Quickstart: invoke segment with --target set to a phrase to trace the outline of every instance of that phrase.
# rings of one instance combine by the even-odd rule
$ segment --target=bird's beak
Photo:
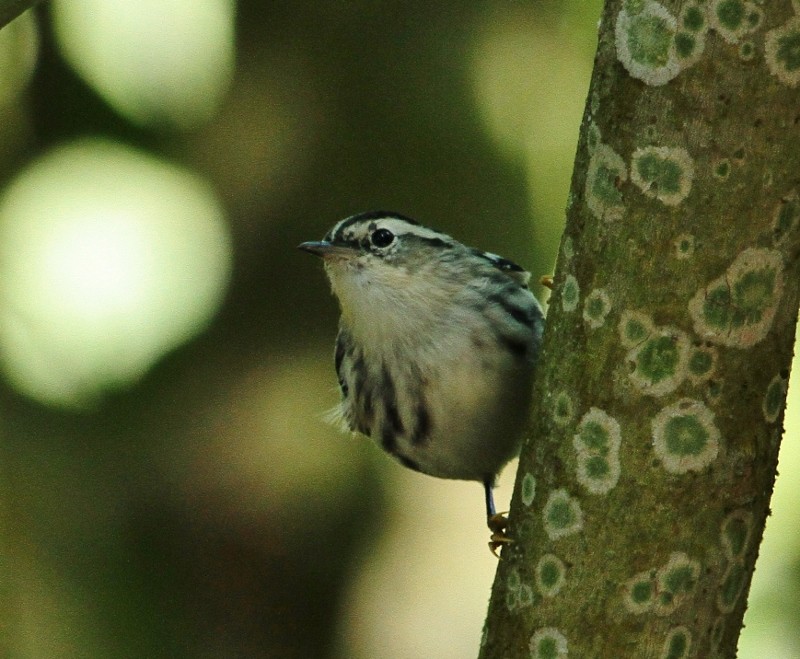
[[[352,257],[356,252],[355,248],[339,245],[335,245],[327,241],[310,241],[301,243],[297,248],[325,259],[334,258],[345,258]]]

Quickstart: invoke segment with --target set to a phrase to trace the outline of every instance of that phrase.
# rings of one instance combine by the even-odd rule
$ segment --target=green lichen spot
[[[685,553],[677,552],[672,554],[666,565],[659,569],[657,580],[657,599],[655,603],[655,612],[660,615],[665,615],[673,611],[695,590],[700,572],[700,565],[697,561],[691,560]]]
[[[720,590],[718,594],[718,608],[723,612],[730,612],[734,607],[738,598],[742,591],[747,575],[747,571],[742,561],[735,561],[730,564],[725,572]]]
[[[534,633],[529,642],[530,659],[562,659],[568,655],[566,638],[556,628],[543,628]]]
[[[783,288],[783,258],[780,252],[766,249],[748,248],[737,257],[724,276],[718,278],[697,293],[689,304],[696,333],[720,344],[744,348],[754,345],[764,338],[771,327]]]
[[[692,352],[689,359],[688,366],[690,374],[696,377],[701,377],[709,373],[713,365],[714,361],[713,355],[709,350],[697,349]]]
[[[632,157],[631,174],[631,179],[642,191],[646,196],[655,198],[667,205],[677,205],[689,194],[694,173],[692,160],[687,151],[679,147],[645,147],[635,149]]]
[[[739,56],[742,61],[750,61],[754,58],[756,53],[756,49],[754,43],[748,40],[741,43],[738,50]]]
[[[688,259],[694,254],[695,248],[695,239],[693,235],[683,234],[675,240],[676,257],[680,259]]]
[[[626,340],[632,343],[637,343],[642,341],[649,335],[649,328],[637,319],[631,318],[625,323],[624,330]]]
[[[624,210],[623,197],[620,187],[627,179],[628,175],[626,165],[622,157],[606,144],[597,143],[592,151],[585,184],[585,199],[590,210],[596,218],[606,220],[618,220],[623,216]]]
[[[579,299],[580,290],[576,278],[572,275],[568,275],[566,278],[562,288],[562,306],[564,311],[573,311],[577,306]]]
[[[680,166],[675,162],[661,158],[654,154],[648,154],[641,157],[636,164],[636,170],[643,181],[645,181],[650,189],[660,190],[665,191],[669,194],[674,194],[679,191],[682,172]]]
[[[670,631],[667,638],[661,655],[662,659],[683,659],[689,656],[689,652],[691,645],[691,637],[689,631],[684,627],[679,627]]]
[[[598,456],[593,456],[586,459],[586,465],[585,469],[587,477],[591,479],[602,479],[607,477],[611,472],[611,467],[605,458]]]
[[[630,597],[633,603],[640,605],[646,605],[652,601],[654,594],[654,585],[652,580],[642,580],[633,584],[630,591]]]
[[[550,597],[555,596],[561,589],[565,581],[566,569],[563,562],[556,556],[552,554],[547,554],[538,561],[536,568],[535,577],[537,585],[543,596]]]
[[[771,305],[773,296],[775,292],[776,272],[774,268],[763,268],[744,273],[735,283],[733,287],[733,298],[735,307],[731,316],[731,326],[735,329],[746,324],[750,325],[760,322],[765,309]]]
[[[528,473],[523,477],[521,491],[521,495],[522,501],[525,506],[530,506],[534,499],[536,487],[536,481],[534,477],[531,473]]]
[[[586,320],[590,327],[595,329],[604,325],[606,317],[611,309],[611,301],[604,289],[594,289],[586,298],[584,305],[583,318]]]
[[[522,584],[518,592],[518,603],[519,607],[525,607],[534,604],[535,600],[532,588],[526,584]]]
[[[725,41],[731,44],[737,43],[741,37],[757,28],[760,24],[762,15],[761,10],[749,0],[713,0],[711,11],[709,18],[712,26]]]
[[[545,638],[540,640],[537,650],[538,656],[542,659],[555,659],[558,655],[557,644],[555,639],[551,638]]]
[[[678,75],[682,67],[674,51],[674,36],[677,30],[677,20],[663,5],[654,0],[644,0],[638,12],[632,12],[624,8],[618,13],[615,28],[615,41],[617,57],[631,76],[653,86],[663,85]]]
[[[557,583],[560,577],[560,572],[557,566],[551,562],[549,562],[541,566],[540,575],[542,583],[545,587],[550,588]]]
[[[577,517],[574,510],[569,501],[560,500],[552,502],[547,511],[547,521],[554,529],[564,529],[572,526],[577,522]]]
[[[665,428],[666,448],[669,453],[675,456],[696,456],[701,454],[706,448],[709,441],[709,433],[695,416],[676,416],[668,421]]]
[[[782,82],[791,87],[796,87],[800,81],[800,17],[796,16],[785,24],[768,32],[765,41],[765,58],[771,74],[775,76]]]
[[[593,319],[601,319],[607,312],[608,307],[606,302],[601,296],[591,295],[587,297],[586,306],[586,312],[589,317]]]
[[[540,573],[543,586],[549,590],[551,588],[559,581],[560,574],[556,567],[552,564],[548,562],[542,569]]]
[[[512,612],[521,607],[528,606],[534,602],[534,596],[532,588],[529,585],[522,583],[519,573],[516,569],[512,569],[507,579],[506,584],[505,603],[509,611]]]
[[[544,507],[543,514],[545,530],[551,539],[556,539],[579,531],[583,525],[582,511],[576,499],[572,498],[563,488],[552,492]]]
[[[653,435],[653,449],[662,462],[666,470],[673,473],[682,473],[692,470],[699,470],[705,467],[718,456],[720,432],[714,423],[714,416],[710,409],[702,402],[690,399],[683,399],[662,409],[652,421]]]
[[[591,408],[583,417],[573,438],[573,445],[577,454],[577,477],[580,484],[593,494],[605,494],[615,487],[620,475],[619,449],[621,442],[621,429],[619,423],[600,408]]]
[[[721,159],[715,163],[713,171],[715,178],[722,180],[727,179],[730,173],[731,169],[730,161],[726,159]]]
[[[705,25],[705,17],[703,11],[698,6],[692,5],[685,9],[682,18],[682,23],[684,28],[692,32],[699,32]]]
[[[656,583],[656,570],[652,569],[638,573],[624,583],[624,590],[623,603],[626,609],[635,614],[642,614],[649,611],[658,604],[658,599],[660,595],[659,588]]]
[[[732,312],[730,291],[728,285],[724,284],[708,291],[703,304],[703,315],[707,324],[713,328],[722,330],[729,325]]]
[[[740,0],[724,0],[718,2],[715,8],[717,18],[722,26],[732,32],[739,30],[743,23],[745,18],[745,4]]]
[[[549,590],[558,583],[562,576],[562,572],[561,565],[552,560],[540,561],[538,574],[542,585]]]
[[[777,209],[773,226],[773,233],[775,242],[778,243],[782,241],[784,237],[795,230],[798,226],[798,218],[800,218],[800,203],[796,194],[793,194],[782,200]]]
[[[758,8],[754,7],[749,7],[745,18],[745,22],[748,31],[752,31],[756,30],[760,26],[763,19],[763,13]]]
[[[664,574],[663,585],[673,594],[689,593],[694,590],[696,583],[696,574],[693,565],[682,565],[673,568]]]
[[[781,376],[776,376],[769,384],[766,395],[764,397],[764,416],[773,420],[777,419],[783,405],[783,401],[786,400],[786,382]]]
[[[710,347],[696,347],[691,351],[688,363],[688,375],[690,379],[696,383],[700,383],[709,379],[715,370],[717,358],[717,354],[715,349]]]
[[[670,47],[672,43],[673,33],[672,28],[664,18],[651,14],[638,14],[631,19],[628,35],[628,48],[633,61],[654,68],[663,67],[668,63]]]
[[[794,31],[783,36],[778,39],[777,46],[776,58],[783,66],[786,71],[792,72],[800,69],[800,31]]]
[[[774,423],[778,418],[783,407],[787,391],[787,382],[779,374],[772,379],[767,388],[764,399],[762,403],[762,409],[765,419],[770,423]]]
[[[582,444],[584,448],[597,452],[601,455],[607,455],[610,441],[609,434],[605,427],[596,421],[588,421],[582,423],[578,434],[578,441]]]
[[[752,517],[747,513],[738,515],[732,515],[727,518],[723,525],[723,537],[724,543],[730,558],[739,557],[743,555],[747,547],[752,526]]]
[[[671,392],[680,384],[687,375],[687,365],[690,347],[687,335],[677,328],[664,327],[654,328],[646,340],[629,351],[626,357],[631,379],[636,386],[646,394],[654,396],[662,396]]]
[[[553,412],[554,421],[560,426],[566,426],[573,419],[573,404],[571,399],[567,393],[562,391],[557,395],[554,403]]]
[[[776,218],[776,230],[782,233],[786,233],[793,229],[800,214],[800,204],[795,197],[794,199],[788,199],[781,205]]]
[[[622,194],[618,188],[619,176],[619,170],[602,164],[598,166],[597,173],[593,180],[592,193],[600,199],[607,205],[614,206],[621,204],[622,200]]]
[[[615,487],[619,479],[621,469],[617,452],[607,458],[582,454],[577,455],[577,480],[589,493],[600,495],[606,494]]]
[[[694,52],[696,45],[696,37],[688,32],[678,32],[675,36],[674,42],[675,44],[675,51],[680,59],[685,59],[690,57]]]
[[[680,358],[677,344],[673,337],[667,336],[660,336],[649,340],[638,354],[636,367],[638,375],[643,379],[655,384],[675,375],[677,366]]]

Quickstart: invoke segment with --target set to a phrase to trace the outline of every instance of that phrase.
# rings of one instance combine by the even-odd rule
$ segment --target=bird
[[[407,216],[392,211],[368,211],[339,220],[321,241],[304,242],[297,247],[320,258],[341,312],[333,359],[341,396],[332,416],[346,429],[367,436],[405,467],[439,478],[478,481],[483,485],[487,524],[491,532],[490,547],[493,553],[512,540],[506,536],[507,518],[495,508],[493,490],[498,473],[519,451],[532,400],[532,382],[545,321],[543,309],[527,285],[531,275],[511,260],[464,245],[447,234],[425,226]]]

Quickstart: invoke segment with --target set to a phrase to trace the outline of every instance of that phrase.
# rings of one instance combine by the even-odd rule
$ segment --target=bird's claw
[[[506,545],[513,543],[512,539],[506,535],[506,530],[508,526],[508,519],[504,513],[497,513],[487,518],[487,524],[491,532],[490,540],[488,544],[490,550],[495,557],[499,559],[500,555],[497,553],[500,548]]]

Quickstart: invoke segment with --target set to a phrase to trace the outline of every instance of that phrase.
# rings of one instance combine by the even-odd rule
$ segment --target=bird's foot
[[[495,513],[487,518],[487,525],[491,533],[490,540],[488,544],[490,550],[495,557],[499,559],[498,550],[504,546],[513,543],[513,540],[505,533],[508,526],[508,519],[504,513]]]

